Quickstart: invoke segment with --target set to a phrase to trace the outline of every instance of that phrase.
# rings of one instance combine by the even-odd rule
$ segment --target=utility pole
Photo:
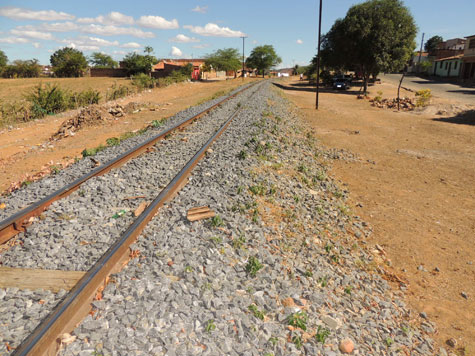
[[[317,60],[317,73],[316,94],[316,110],[318,110],[319,102],[319,78],[320,58],[321,37],[321,29],[322,9],[322,0],[320,0],[319,15],[318,39]]]
[[[244,52],[245,38],[247,38],[247,36],[241,36],[241,37],[243,41],[243,47],[242,64],[242,82],[244,79],[244,64],[245,56]]]
[[[419,66],[421,61],[422,48],[423,50],[424,37],[425,33],[423,33],[422,36],[422,38],[420,50],[419,55],[418,62]]]

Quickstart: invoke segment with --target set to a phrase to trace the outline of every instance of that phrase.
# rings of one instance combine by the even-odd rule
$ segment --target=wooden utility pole
[[[319,77],[320,61],[320,57],[321,37],[321,29],[322,9],[322,0],[320,0],[319,15],[318,39],[317,60],[317,73],[316,94],[316,110],[318,110],[319,102]]]
[[[242,63],[242,82],[244,79],[244,69],[245,53],[244,55],[245,38],[247,38],[247,36],[241,36],[241,37],[243,41],[243,46]]]
[[[418,64],[420,65],[421,60],[422,48],[423,50],[424,37],[425,33],[422,34],[422,39],[419,53]]]

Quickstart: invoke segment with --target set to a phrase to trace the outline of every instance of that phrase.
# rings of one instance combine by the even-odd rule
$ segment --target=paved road
[[[475,88],[471,88],[453,84],[431,80],[413,76],[408,76],[404,78],[402,86],[416,90],[425,89],[431,89],[433,95],[439,97],[451,100],[455,100],[463,103],[475,105]],[[380,74],[380,77],[383,82],[387,82],[398,85],[401,75],[399,74]]]

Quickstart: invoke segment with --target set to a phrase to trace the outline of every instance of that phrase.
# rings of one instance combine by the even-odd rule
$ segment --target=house
[[[464,52],[465,45],[467,40],[459,38],[454,39],[450,39],[440,43],[439,44],[435,52],[436,59],[446,58],[465,53]]]
[[[167,76],[174,71],[179,69],[189,64],[193,65],[192,79],[199,79],[202,68],[205,62],[205,59],[163,59],[153,66],[151,75],[155,78],[159,78]]]
[[[465,81],[475,81],[475,35],[466,37],[467,41],[465,48],[463,57],[463,61],[461,73],[461,78]]]
[[[439,59],[435,60],[432,67],[432,74],[436,76],[445,77],[458,77],[462,66],[462,60],[463,54],[453,56]]]

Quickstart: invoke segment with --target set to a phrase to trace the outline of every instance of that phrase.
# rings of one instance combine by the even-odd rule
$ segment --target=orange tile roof
[[[459,54],[459,55],[444,58],[436,59],[435,62],[437,62],[447,60],[458,59],[463,57],[463,54]]]

